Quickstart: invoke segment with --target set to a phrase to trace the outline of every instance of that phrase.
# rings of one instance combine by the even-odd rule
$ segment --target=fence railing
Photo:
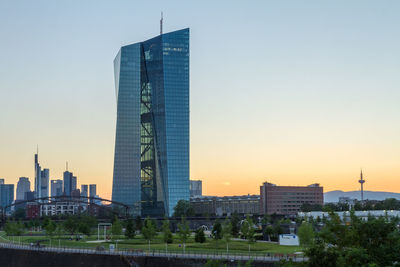
[[[132,249],[122,248],[107,249],[103,247],[77,247],[55,246],[40,246],[34,244],[18,243],[12,241],[4,242],[6,240],[0,240],[0,247],[4,248],[24,250],[64,253],[96,254],[105,255],[139,256],[156,257],[180,258],[203,259],[216,259],[239,260],[251,260],[270,262],[276,262],[284,259],[296,262],[306,261],[308,259],[302,255],[278,253],[258,252],[240,252],[234,251],[230,252],[214,251],[215,252],[207,251],[170,251],[153,249],[149,250]]]

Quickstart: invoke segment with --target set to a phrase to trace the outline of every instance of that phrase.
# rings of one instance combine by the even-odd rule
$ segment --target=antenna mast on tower
[[[363,202],[363,184],[365,183],[365,179],[364,181],[363,176],[362,170],[361,168],[360,179],[358,182],[361,184],[361,202]]]
[[[163,31],[163,12],[161,12],[160,27],[160,35],[162,35]]]

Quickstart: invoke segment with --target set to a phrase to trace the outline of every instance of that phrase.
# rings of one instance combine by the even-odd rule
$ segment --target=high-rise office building
[[[63,191],[64,195],[69,196],[71,196],[71,194],[73,186],[73,173],[66,170],[63,174]]]
[[[72,176],[71,185],[71,192],[77,189],[77,178],[76,176]]]
[[[25,193],[30,191],[30,183],[29,178],[25,177],[20,177],[18,183],[17,182],[16,196],[16,200],[26,200],[25,197]]]
[[[0,184],[4,184],[5,183],[5,179],[4,178],[0,178]]]
[[[96,195],[97,187],[96,189],[96,184],[90,184],[89,187],[89,196],[91,197],[95,197]]]
[[[81,196],[86,197],[88,197],[88,185],[86,184],[82,184],[81,187]]]
[[[96,192],[97,194],[96,190],[97,192],[96,184],[90,184],[89,187],[89,197],[96,197]],[[94,202],[91,198],[90,203],[94,203]]]
[[[80,198],[81,194],[80,189],[75,189],[71,191],[71,197],[76,198]]]
[[[61,179],[57,179],[55,180],[51,180],[51,197],[53,197],[62,196],[63,192],[63,181]]]
[[[7,207],[5,206],[11,205],[14,200],[14,184],[0,184],[0,203],[2,207]],[[6,212],[9,212],[11,210],[9,206],[6,210]]]
[[[117,104],[117,118],[112,196],[112,200],[124,203],[131,206],[134,214],[149,215],[172,215],[174,207],[179,200],[189,200],[189,29],[183,29],[158,36],[146,41],[124,46],[119,51],[114,61],[114,68]]]
[[[200,180],[190,180],[190,197],[197,197],[202,196],[202,181]]]
[[[36,153],[34,159],[35,157],[35,186],[34,190],[35,192],[35,196],[38,198],[42,198],[49,197],[49,169],[44,169],[42,170],[40,165],[38,161],[38,153]]]

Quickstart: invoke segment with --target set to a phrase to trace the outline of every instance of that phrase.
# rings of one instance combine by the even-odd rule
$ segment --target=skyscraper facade
[[[56,179],[58,180],[51,180],[51,197],[53,197],[62,196],[63,192],[63,181],[60,179]]]
[[[72,176],[71,185],[71,192],[77,189],[77,178],[76,176]]]
[[[190,197],[197,197],[202,196],[202,181],[200,180],[190,180]]]
[[[71,194],[73,186],[73,173],[68,171],[65,171],[63,174],[63,187],[64,187],[63,191],[64,195],[69,196],[71,196]]]
[[[120,49],[114,61],[114,68],[117,103],[117,117],[113,180],[112,199],[126,204],[132,207],[133,213],[144,215],[172,215],[174,206],[180,199],[189,200],[189,28],[160,35],[149,40],[125,46]]]
[[[34,158],[35,160],[35,197],[38,198],[42,198],[49,197],[49,169],[44,169],[42,170],[40,165],[38,161],[38,153],[36,153]]]
[[[89,196],[91,197],[95,197],[97,193],[96,190],[97,192],[96,187],[97,187],[96,184],[90,184],[89,187]]]
[[[14,184],[0,184],[0,203],[2,207],[7,207],[5,206],[11,205],[14,200]],[[9,206],[6,210],[6,212],[9,212],[11,209]]]
[[[30,183],[29,178],[25,177],[20,177],[18,183],[17,182],[16,196],[16,200],[26,200],[25,197],[25,193],[30,191]]]
[[[82,184],[81,187],[81,196],[86,197],[88,197],[88,185],[86,184]]]

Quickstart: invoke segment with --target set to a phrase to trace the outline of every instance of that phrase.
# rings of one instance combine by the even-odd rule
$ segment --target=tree
[[[272,230],[273,229],[274,240],[277,241],[279,240],[279,235],[282,234],[283,230],[282,232],[282,227],[281,227],[279,222],[278,222],[273,226]]]
[[[114,236],[118,236],[122,234],[122,226],[118,218],[117,217],[116,215],[114,218],[113,224],[112,222],[111,232],[113,236],[114,238]]]
[[[126,238],[131,239],[133,239],[135,236],[135,227],[134,223],[132,219],[128,219],[127,222],[125,233]]]
[[[24,226],[23,224],[19,222],[20,223],[12,222],[7,222],[4,228],[4,232],[5,231],[7,236],[18,236],[22,235],[22,234],[24,230]]]
[[[222,239],[222,226],[219,220],[216,220],[216,221],[213,226],[212,231],[212,235],[213,239],[218,240]]]
[[[222,227],[222,234],[223,238],[226,243],[227,253],[229,253],[229,244],[232,234],[232,226],[230,222],[231,221],[226,220]]]
[[[59,223],[60,224],[57,224],[55,231],[55,235],[56,235],[58,239],[62,239],[61,238],[64,234],[64,232],[63,225]]]
[[[267,225],[269,226],[266,226],[264,230],[264,234],[267,238],[267,241],[271,241],[271,236],[273,235],[274,231],[272,226],[271,225]]]
[[[240,230],[239,225],[240,219],[238,214],[236,211],[232,214],[231,218],[232,232],[232,236],[234,237],[238,237]]]
[[[199,227],[196,232],[195,235],[195,242],[200,243],[204,243],[206,240],[205,234],[203,228],[201,227]]]
[[[148,217],[144,220],[141,232],[143,236],[148,242],[149,248],[149,253],[150,251],[150,243],[156,234],[156,228],[152,220]]]
[[[213,226],[211,234],[212,238],[215,240],[216,244],[216,250],[218,247],[218,240],[222,239],[222,226],[219,220],[216,220]]]
[[[180,239],[180,240],[183,244],[184,254],[185,252],[185,248],[186,242],[187,240],[190,235],[190,231],[189,226],[184,217],[181,218],[181,223],[178,224],[178,235]]]
[[[223,261],[221,260],[213,260],[209,259],[204,265],[204,267],[227,267],[227,264],[223,264]]]
[[[194,210],[189,201],[185,200],[179,200],[174,208],[174,212],[173,216],[176,217],[182,217],[182,216],[186,217],[190,217],[194,215]]]
[[[172,233],[170,227],[170,223],[168,219],[169,218],[165,218],[162,225],[162,239],[164,243],[173,243],[173,238]]]
[[[252,220],[248,215],[247,218],[242,222],[241,231],[242,234],[245,239],[248,240],[249,247],[249,253],[250,251],[250,245],[253,241],[254,243],[254,235],[255,233],[254,224]]]
[[[172,243],[173,241],[172,233],[170,229],[170,224],[168,218],[164,218],[164,220],[162,226],[162,239],[165,244],[166,252],[168,251],[168,243]]]
[[[84,222],[80,222],[78,226],[78,232],[83,233],[81,234],[88,236],[88,238],[91,234],[91,230],[90,226],[86,223]]]
[[[92,231],[91,231],[94,226],[96,226],[97,222],[96,218],[92,216],[83,216],[81,217],[80,218],[78,227],[78,231],[87,236],[90,237]]]
[[[142,220],[140,216],[139,215],[135,217],[135,223],[136,229],[137,231],[141,231],[143,225],[142,224]]]
[[[400,249],[400,234],[397,228],[396,220],[392,220],[384,217],[377,218],[370,216],[365,220],[355,216],[354,212],[350,212],[350,220],[343,221],[336,213],[330,213],[330,220],[327,220],[324,228],[317,234],[314,242],[304,250],[308,260],[309,266],[330,266],[334,267],[339,266],[393,266],[400,261],[400,256],[398,252]]]
[[[25,219],[26,215],[25,209],[23,208],[18,208],[13,214],[14,219],[17,220]]]
[[[265,214],[263,217],[261,222],[263,223],[261,224],[265,224],[263,225],[270,223],[272,220],[271,216],[269,214]]]
[[[77,232],[77,231],[79,227],[79,223],[76,216],[68,216],[68,217],[64,222],[64,228],[72,235]]]
[[[52,238],[56,229],[56,224],[50,219],[48,219],[47,222],[44,227],[47,237],[48,235],[51,239]]]
[[[300,208],[301,211],[305,212],[318,211],[322,211],[323,207],[319,204],[313,204],[307,203],[303,203],[301,207]]]
[[[304,221],[299,228],[297,232],[299,237],[301,246],[305,247],[309,247],[314,241],[315,234],[313,229],[312,225],[307,222]]]

